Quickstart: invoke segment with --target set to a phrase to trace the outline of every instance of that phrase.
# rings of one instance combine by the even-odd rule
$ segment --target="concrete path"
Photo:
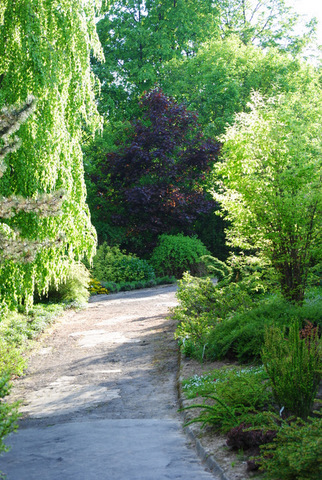
[[[177,411],[176,377],[177,373],[177,345],[173,339],[174,323],[167,318],[168,308],[176,304],[175,287],[171,286],[107,296],[93,297],[88,309],[75,313],[66,313],[40,342],[39,347],[30,360],[27,375],[15,382],[12,398],[22,400],[21,410],[23,415],[18,432],[9,436],[6,443],[12,447],[9,453],[3,454],[0,459],[0,470],[7,474],[7,480],[203,480],[216,478],[204,469],[182,430],[182,423]]]

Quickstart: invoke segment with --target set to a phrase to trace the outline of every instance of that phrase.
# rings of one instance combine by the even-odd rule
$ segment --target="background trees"
[[[295,91],[305,86],[310,89],[310,84],[317,78],[313,68],[303,62],[298,58],[294,58],[274,48],[264,50],[250,43],[246,45],[234,34],[225,39],[214,39],[204,44],[193,58],[175,59],[169,62],[164,68],[164,77],[161,84],[164,90],[181,102],[185,102],[189,108],[198,112],[200,122],[204,130],[208,135],[217,136],[223,133],[228,124],[233,124],[235,113],[247,110],[247,105],[253,90],[261,91],[265,96],[271,96],[281,91]]]
[[[124,227],[126,232],[126,244],[139,253],[145,254],[152,250],[156,243],[157,236],[162,233],[193,233],[193,225],[199,214],[209,212],[215,205],[211,198],[204,192],[205,174],[209,171],[219,152],[220,145],[204,137],[198,125],[196,115],[166,96],[159,90],[153,90],[142,97],[140,105],[143,111],[141,118],[133,120],[132,127],[128,132],[128,139],[116,152],[112,152],[99,162],[98,168],[92,175],[92,180],[97,186],[95,202],[100,218],[105,217],[107,222],[113,222]]]
[[[106,63],[94,62],[94,70],[102,82],[102,88],[99,100],[100,112],[111,120],[129,119],[136,114],[137,99],[143,92],[171,77],[164,67],[170,60],[191,59],[195,56],[203,43],[213,40],[226,39],[233,35],[237,36],[244,45],[254,45],[264,48],[274,47],[280,51],[296,53],[300,52],[308,42],[314,38],[315,19],[300,28],[294,28],[301,24],[301,19],[291,7],[286,6],[284,0],[221,0],[214,2],[210,0],[115,0],[108,3],[108,7],[104,11],[104,16],[97,25],[99,37],[103,47]],[[163,82],[162,87],[167,95],[172,93],[164,88]]]
[[[321,172],[322,124],[321,91],[318,84],[314,90],[281,95],[265,103],[260,96],[254,95],[250,113],[239,114],[234,125],[228,129],[224,137],[223,162],[218,165],[217,171],[221,179],[219,184],[220,192],[214,195],[221,203],[231,223],[228,233],[229,244],[248,250],[258,249],[264,253],[278,272],[282,293],[287,299],[301,304],[303,300],[309,269],[321,260],[321,209],[322,205]]]
[[[35,286],[40,290],[46,289],[50,281],[59,282],[63,280],[69,265],[74,259],[79,259],[86,251],[90,256],[94,249],[96,237],[90,222],[89,212],[85,202],[85,188],[84,184],[81,145],[84,125],[94,129],[100,124],[94,100],[95,79],[90,69],[90,53],[101,55],[99,43],[96,34],[94,18],[95,11],[92,3],[69,0],[49,2],[42,0],[18,0],[13,3],[5,0],[1,3],[0,18],[0,106],[22,104],[30,93],[38,99],[34,113],[20,128],[21,147],[15,152],[9,153],[6,158],[7,168],[0,181],[0,194],[5,197],[19,196],[36,199],[43,194],[49,194],[61,189],[65,192],[60,216],[40,216],[35,212],[17,211],[15,215],[2,221],[10,228],[18,231],[27,241],[48,239],[53,241],[59,236],[62,240],[59,245],[55,244],[41,250],[33,261],[25,264],[6,259],[0,264],[0,292],[3,307],[22,301],[30,304]]]

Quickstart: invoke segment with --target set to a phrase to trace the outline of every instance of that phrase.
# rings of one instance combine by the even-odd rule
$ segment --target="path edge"
[[[210,469],[213,474],[217,475],[218,480],[231,480],[225,473],[220,465],[216,459],[211,453],[207,452],[205,448],[202,443],[190,427],[191,426],[182,427],[185,433],[194,444],[196,452],[198,456],[205,466]],[[179,349],[178,356],[178,371],[176,380],[176,384],[178,399],[180,410],[180,415],[184,423],[188,420],[186,411],[180,409],[182,409],[188,405],[184,397],[182,389],[182,381],[183,379],[181,373],[182,355]]]

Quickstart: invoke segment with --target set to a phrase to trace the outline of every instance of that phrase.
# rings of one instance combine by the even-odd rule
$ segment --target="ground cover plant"
[[[33,341],[62,313],[66,305],[60,304],[34,304],[32,308],[27,313],[9,312],[6,316],[1,318],[0,325],[0,452],[8,450],[3,440],[6,436],[17,428],[18,410],[19,406],[18,403],[9,404],[5,398],[10,392],[11,387],[10,380],[14,377],[22,375],[27,365],[25,353],[33,345]]]
[[[183,381],[182,386],[185,398],[190,399],[189,405],[184,408],[187,413],[192,412],[186,424],[199,423],[203,429],[206,425],[211,431],[226,435],[227,446],[239,453],[243,452],[247,459],[247,470],[259,470],[264,473],[264,478],[283,480],[297,480],[310,478],[310,472],[321,472],[321,434],[318,430],[321,426],[321,419],[317,416],[296,420],[296,416],[292,416],[276,403],[272,379],[263,366],[240,367],[235,365],[222,367],[211,371],[200,376],[196,375]],[[294,397],[296,396],[298,384],[295,380],[291,389]],[[283,466],[279,477],[277,473],[279,462]],[[306,372],[303,371],[302,381],[305,381]],[[321,355],[319,360],[321,368]]]

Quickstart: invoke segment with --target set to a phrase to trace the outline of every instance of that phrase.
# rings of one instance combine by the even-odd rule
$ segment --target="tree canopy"
[[[16,215],[2,220],[8,227],[18,231],[26,241],[62,238],[61,244],[42,249],[32,262],[24,264],[7,259],[0,264],[1,292],[2,306],[11,305],[18,301],[30,304],[35,286],[40,290],[47,288],[50,281],[59,282],[63,280],[68,265],[72,260],[81,258],[86,251],[89,256],[95,251],[96,235],[90,221],[89,210],[85,203],[85,190],[81,146],[84,127],[95,129],[100,123],[94,99],[96,82],[90,68],[90,54],[102,57],[95,26],[95,10],[93,2],[83,2],[79,0],[48,1],[44,0],[17,0],[13,2],[6,0],[1,3],[0,18],[0,108],[6,105],[20,105],[31,93],[37,100],[35,111],[19,129],[21,145],[17,151],[9,153],[6,157],[7,168],[0,181],[0,194],[5,197],[19,196],[36,199],[43,194],[51,194],[63,188],[65,194],[60,216],[40,216],[33,212],[18,211]]]
[[[266,96],[272,96],[279,92],[293,91],[314,88],[309,86],[317,80],[317,75],[312,67],[298,58],[294,58],[274,48],[264,50],[251,44],[245,45],[238,36],[232,35],[225,39],[214,39],[204,44],[193,58],[174,59],[167,64],[164,69],[164,78],[161,82],[165,92],[175,97],[178,101],[183,102],[191,109],[198,112],[200,122],[206,134],[217,136],[224,133],[226,126],[233,123],[235,113],[245,111],[250,100],[251,92],[255,90],[260,91]]]
[[[129,119],[137,113],[137,99],[145,90],[149,90],[162,81],[168,72],[163,69],[170,60],[190,59],[194,57],[203,43],[214,39],[219,40],[235,35],[246,45],[256,45],[262,48],[274,47],[279,50],[295,53],[300,51],[314,36],[316,21],[312,19],[303,29],[300,35],[295,28],[301,20],[292,8],[287,6],[284,0],[221,0],[214,2],[210,0],[115,0],[108,3],[104,16],[97,25],[99,37],[103,47],[106,63],[94,62],[94,70],[102,82],[102,88],[99,103],[100,112],[111,120]]]
[[[282,291],[286,298],[299,303],[303,302],[309,269],[321,260],[322,161],[322,99],[320,86],[316,85],[310,92],[299,92],[284,94],[265,102],[258,94],[254,94],[250,112],[237,115],[234,125],[229,128],[224,136],[223,161],[217,165],[217,174],[221,177],[214,197],[221,202],[224,211],[231,224],[226,235],[231,245],[248,250],[260,250],[271,262],[279,274]]]
[[[219,152],[220,144],[205,138],[197,122],[197,116],[182,105],[164,95],[162,91],[156,89],[143,95],[140,104],[142,111],[140,118],[132,120],[132,129],[128,131],[128,139],[117,151],[111,152],[101,161],[91,178],[97,186],[95,203],[101,217],[105,216],[107,222],[111,221],[125,227],[128,241],[135,250],[144,238],[144,252],[151,250],[156,243],[157,236],[162,233],[192,233],[195,220],[202,213],[208,212],[214,208],[214,203],[204,190],[205,176],[214,162]]]

